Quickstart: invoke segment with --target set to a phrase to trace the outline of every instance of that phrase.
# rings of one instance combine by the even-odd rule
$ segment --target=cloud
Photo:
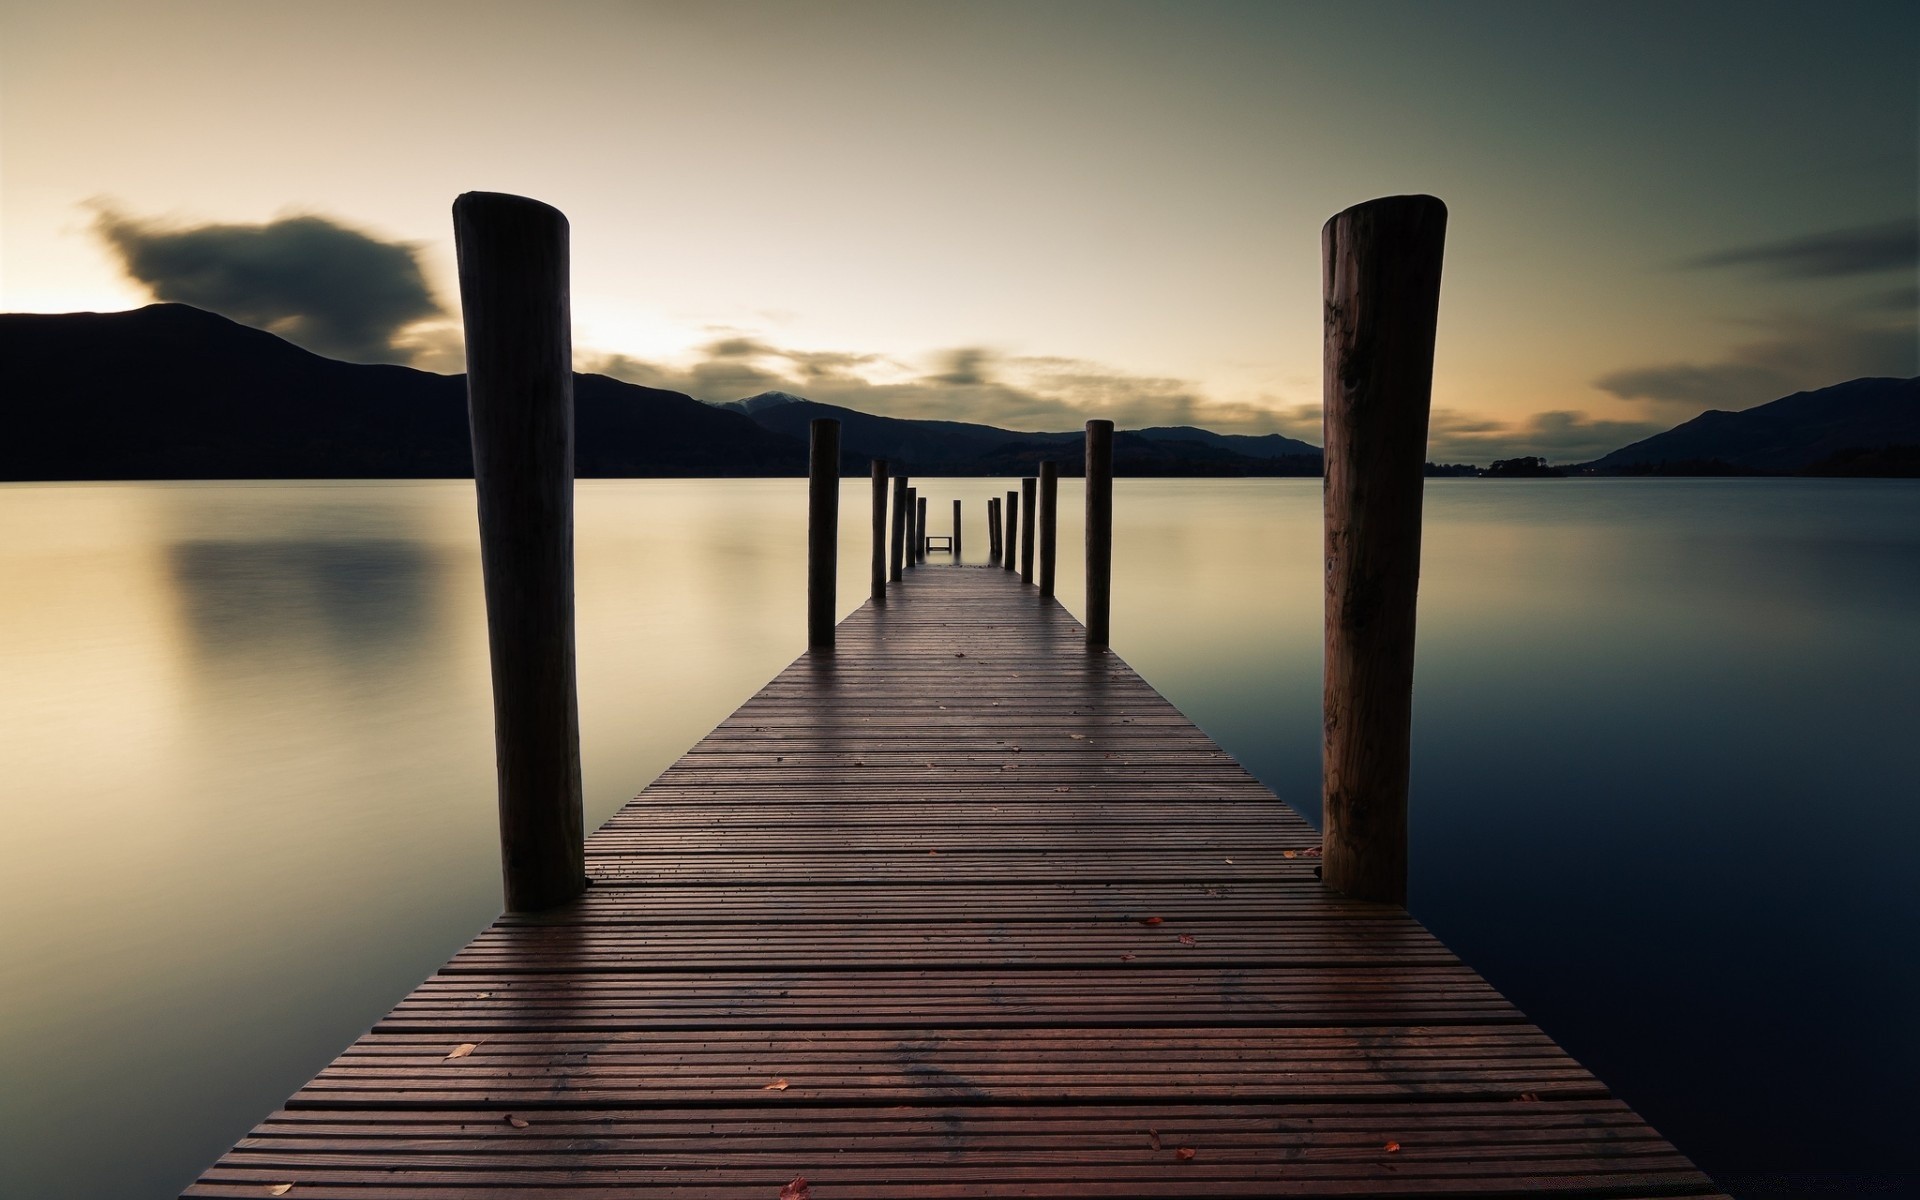
[[[445,366],[445,337],[409,328],[445,315],[422,274],[415,245],[384,240],[317,214],[293,215],[262,224],[209,224],[178,227],[126,215],[107,205],[96,205],[95,230],[119,257],[128,277],[147,286],[157,300],[187,303],[284,336],[314,352],[351,361],[410,363],[430,357],[436,366]]]
[[[1911,270],[1920,265],[1920,224],[1909,218],[1856,227],[1718,251],[1689,260],[1685,266],[1704,269],[1732,267],[1755,267],[1776,278],[1801,279],[1830,278],[1902,269]]]
[[[617,355],[581,354],[578,367],[649,386],[681,391],[711,402],[723,402],[765,391],[785,391],[874,414],[915,419],[963,420],[1028,431],[1069,431],[1093,416],[1112,418],[1123,428],[1192,423],[1223,431],[1257,433],[1290,431],[1289,416],[1264,405],[1212,401],[1178,379],[1137,375],[1072,358],[1005,356],[983,346],[956,347],[932,354],[924,368],[876,354],[785,349],[751,337],[729,337],[706,344],[691,366],[670,366]],[[1318,406],[1314,407],[1313,440],[1318,441]]]
[[[1920,348],[1910,319],[1882,320],[1856,310],[1809,317],[1777,317],[1751,324],[1763,333],[1715,361],[1658,364],[1615,371],[1596,379],[1595,386],[1621,399],[1643,401],[1691,415],[1708,408],[1742,409],[1790,394],[1867,376],[1909,377],[1920,373]],[[1881,311],[1902,311],[1890,302]]]
[[[1565,410],[1544,411],[1510,422],[1450,409],[1435,409],[1430,420],[1428,460],[1449,463],[1467,462],[1484,465],[1498,459],[1537,455],[1560,464],[1584,462],[1668,428],[1670,423],[1654,421],[1625,421],[1595,418],[1583,413]]]

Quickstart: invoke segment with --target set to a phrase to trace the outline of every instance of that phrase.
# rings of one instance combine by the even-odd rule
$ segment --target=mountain
[[[786,404],[805,403],[805,398],[783,391],[774,390],[741,399],[717,405],[717,407],[746,414],[754,414],[764,409]]]
[[[1193,441],[1254,458],[1277,459],[1306,456],[1320,459],[1323,449],[1310,443],[1276,434],[1258,435],[1226,435],[1194,427],[1152,427],[1138,431],[1142,437],[1160,441]]]
[[[1913,448],[1920,447],[1920,379],[1864,378],[1813,391],[1801,392],[1739,412],[1712,410],[1669,430],[1607,454],[1579,469],[1606,474],[1852,474],[1879,473],[1914,457]]]
[[[395,366],[342,363],[312,354],[278,337],[183,304],[157,304],[124,313],[0,314],[0,398],[4,398],[5,436],[0,438],[0,480],[209,478],[364,478],[471,477],[472,471],[464,379]],[[739,413],[720,410],[676,392],[645,388],[597,375],[575,375],[576,473],[580,476],[796,475],[805,472],[805,445],[763,428]]]
[[[1056,460],[1063,476],[1079,475],[1084,463],[1084,432],[1019,432],[982,424],[876,416],[847,408],[791,397],[786,393],[765,393],[787,399],[751,408],[751,418],[767,429],[804,441],[812,420],[824,417],[840,419],[843,455],[854,472],[872,458],[885,458],[895,469],[922,476],[1026,475],[1034,473],[1040,460]],[[1135,476],[1318,475],[1321,461],[1319,448],[1273,435],[1267,438],[1235,437],[1197,429],[1183,428],[1115,433],[1115,472]],[[1256,455],[1231,448],[1233,443],[1248,443],[1262,452]],[[763,397],[754,397],[736,404],[751,404]]]

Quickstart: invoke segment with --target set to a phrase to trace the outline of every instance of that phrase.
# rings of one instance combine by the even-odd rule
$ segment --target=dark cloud
[[[407,335],[409,327],[445,314],[423,277],[414,245],[386,241],[318,215],[292,216],[262,224],[210,224],[182,227],[131,217],[103,205],[97,213],[95,230],[118,255],[129,277],[147,286],[157,300],[187,303],[284,336],[320,354],[360,362],[412,362],[424,352],[419,338]]]
[[[1433,412],[1430,423],[1428,459],[1437,462],[1467,462],[1483,465],[1504,457],[1539,456],[1560,464],[1586,462],[1670,427],[1666,424],[1654,421],[1623,421],[1593,418],[1583,413],[1559,410],[1535,413],[1520,421],[1508,422],[1442,408]]]
[[[1804,279],[1829,278],[1920,267],[1920,224],[1909,218],[1894,221],[1733,248],[1694,258],[1685,265],[1697,268],[1752,267],[1778,278]]]
[[[1886,320],[1840,312],[1817,317],[1779,318],[1757,324],[1764,335],[1737,347],[1723,359],[1701,363],[1678,362],[1623,369],[1596,379],[1595,386],[1622,399],[1644,401],[1691,415],[1708,408],[1739,410],[1799,391],[1822,387],[1864,376],[1909,377],[1920,373],[1920,349],[1910,320]]]

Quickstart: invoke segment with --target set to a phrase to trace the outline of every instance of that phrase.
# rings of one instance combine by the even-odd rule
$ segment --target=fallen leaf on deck
[[[1190,1161],[1194,1159],[1196,1155],[1196,1151],[1190,1147],[1181,1147],[1176,1150],[1176,1159],[1179,1161]]]
[[[1077,733],[1068,734],[1072,740],[1086,740],[1085,735]]]
[[[1179,942],[1184,945],[1192,946],[1196,944],[1195,937],[1190,934],[1181,934],[1178,938]]]
[[[530,1123],[524,1119],[512,1114],[507,1114],[505,1118],[506,1122],[512,1127],[521,1129],[528,1128]]]
[[[474,999],[485,999],[490,997],[492,993],[490,992],[480,992],[475,994]]]
[[[780,1078],[764,1086],[762,1090],[784,1091],[788,1089],[790,1085],[786,1079]]]
[[[1306,849],[1301,852],[1305,857],[1316,858],[1322,856],[1322,847],[1318,846],[1314,846]]]
[[[777,1200],[810,1200],[809,1184],[804,1177],[796,1177],[782,1188]]]
[[[1017,764],[1005,764],[1000,768],[1003,770],[1012,770],[1017,769]]]
[[[284,1183],[269,1187],[267,1194],[274,1196],[279,1196],[286,1195],[295,1185],[291,1183]]]
[[[1226,857],[1228,858],[1224,858],[1224,862],[1228,864],[1233,864],[1234,860],[1230,857]]]
[[[1539,1102],[1540,1098],[1536,1092],[1522,1092],[1516,1099],[1521,1102]]]
[[[963,658],[966,657],[965,652],[955,652],[955,657]]]
[[[1283,857],[1287,859],[1294,859],[1298,857],[1298,852],[1293,850],[1283,850]]]
[[[930,856],[937,856],[939,851],[930,849],[928,852]]]
[[[1386,1152],[1391,1153],[1398,1152],[1401,1147],[1397,1141],[1390,1141],[1384,1144]]]
[[[442,1061],[448,1061],[463,1058],[473,1053],[478,1048],[476,1043],[462,1043],[449,1052]]]
[[[1056,787],[1054,790],[1058,793],[1068,793],[1073,790],[1070,786],[1061,785]]]
[[[1152,915],[1141,919],[1140,923],[1150,926],[1156,926],[1163,923],[1163,918],[1157,915]]]
[[[1161,1149],[1161,1143],[1159,1135],[1156,1129],[1149,1129],[1147,1132],[1152,1150],[1157,1150]]]
[[[1130,953],[1123,953],[1120,957],[1123,962],[1136,960],[1136,954]]]

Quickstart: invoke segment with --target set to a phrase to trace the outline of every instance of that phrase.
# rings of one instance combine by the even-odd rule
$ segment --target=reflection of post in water
[[[434,625],[435,554],[423,545],[396,538],[264,538],[252,540],[201,539],[172,543],[167,552],[170,573],[196,644],[210,656],[252,651],[277,652],[312,631],[327,639],[329,655],[342,662],[387,663],[417,650]]]

